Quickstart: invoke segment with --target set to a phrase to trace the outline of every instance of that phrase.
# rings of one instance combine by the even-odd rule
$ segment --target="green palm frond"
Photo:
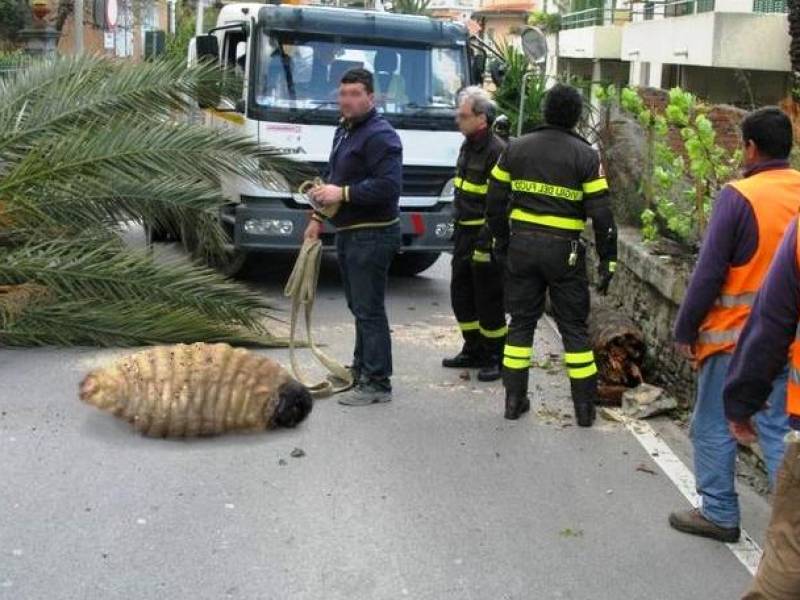
[[[0,343],[10,346],[43,346],[47,345],[66,346],[78,345],[97,346],[134,346],[169,343],[222,342],[239,345],[271,346],[282,345],[286,342],[270,335],[216,320],[192,307],[177,308],[155,302],[123,301],[100,304],[91,300],[60,301],[50,304],[33,304],[15,318],[3,319],[3,304],[0,298]]]
[[[228,240],[218,221],[218,207],[226,202],[218,186],[194,179],[178,176],[160,176],[144,182],[130,177],[110,181],[104,178],[83,178],[73,182],[38,185],[33,194],[12,197],[7,204],[8,218],[20,226],[56,229],[67,223],[72,231],[78,232],[96,228],[113,228],[118,223],[135,221],[176,233],[184,229],[193,231],[199,253],[205,257],[222,256]],[[27,200],[29,196],[48,199],[42,203],[32,203]],[[80,197],[82,202],[75,202],[74,197]]]
[[[60,58],[50,65],[39,63],[19,75],[20,84],[31,78],[39,84],[35,92],[28,95],[22,105],[14,96],[6,100],[1,86],[0,95],[0,139],[0,152],[9,148],[55,132],[64,133],[71,127],[79,127],[87,123],[112,121],[119,115],[137,114],[139,119],[162,120],[177,111],[187,110],[190,106],[190,99],[198,97],[212,84],[222,88],[223,97],[237,91],[237,81],[228,74],[221,74],[218,68],[205,63],[189,68],[177,61],[154,61],[142,64],[122,63],[112,68],[107,60],[97,57]],[[53,78],[40,83],[36,71],[42,69],[52,73]]]
[[[154,122],[132,123],[122,121],[90,124],[63,135],[38,142],[30,148],[0,180],[0,195],[17,192],[37,182],[45,182],[62,184],[85,177],[94,177],[101,172],[109,179],[137,177],[142,179],[142,173],[159,177],[178,173],[180,177],[189,177],[214,182],[223,174],[237,175],[265,185],[275,184],[275,173],[296,173],[298,164],[280,156],[275,150],[262,147],[249,137],[229,130],[220,130],[188,124]],[[265,162],[269,164],[269,170],[264,170],[261,165]]]
[[[203,341],[223,341],[242,344],[283,345],[286,341],[271,336],[263,324],[272,309],[261,296],[212,271],[184,260],[166,261],[125,246],[122,233],[130,221],[188,232],[197,256],[210,257],[224,254],[228,240],[217,216],[227,201],[221,190],[222,177],[236,176],[264,186],[298,179],[308,174],[295,162],[232,129],[212,129],[189,119],[190,99],[208,89],[225,90],[233,78],[210,65],[188,68],[175,61],[127,64],[91,56],[32,63],[0,83],[0,345],[86,344],[117,345]]]
[[[189,307],[221,323],[234,323],[261,331],[261,321],[270,307],[262,295],[230,282],[213,270],[195,266],[181,260],[156,262],[150,253],[122,248],[112,242],[88,249],[83,241],[77,242],[67,239],[59,239],[0,253],[0,280],[8,284],[35,283],[48,289],[58,298],[76,300],[90,300],[98,303],[128,301],[159,303],[174,310],[183,307]]]

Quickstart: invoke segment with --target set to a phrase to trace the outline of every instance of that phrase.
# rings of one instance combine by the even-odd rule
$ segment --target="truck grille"
[[[447,167],[408,165],[404,165],[403,170],[403,176],[402,195],[407,196],[430,197],[435,196],[439,196],[445,184],[454,176],[455,168]],[[324,172],[327,167],[325,163],[315,163],[314,165],[319,172]]]

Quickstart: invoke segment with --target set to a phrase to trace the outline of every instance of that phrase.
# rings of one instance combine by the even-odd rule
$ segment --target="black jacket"
[[[616,261],[616,229],[611,208],[611,199],[598,154],[586,140],[574,133],[557,127],[542,126],[530,133],[512,141],[493,170],[489,186],[487,218],[494,237],[502,244],[508,240],[510,222],[515,227],[539,229],[557,235],[575,238],[580,236],[587,218],[592,218],[599,256],[606,261]]]
[[[454,219],[459,223],[468,222],[477,225],[485,219],[488,188],[490,174],[505,147],[505,143],[490,131],[487,130],[480,135],[472,139],[466,139],[461,147],[456,167],[454,208]]]
[[[345,188],[345,200],[331,221],[339,229],[372,224],[384,225],[395,221],[399,215],[399,200],[402,184],[402,145],[399,137],[390,123],[373,109],[362,119],[352,124],[342,123],[336,130],[330,156],[326,181]]]

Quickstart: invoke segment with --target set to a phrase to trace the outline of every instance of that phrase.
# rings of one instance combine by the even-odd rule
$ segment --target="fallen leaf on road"
[[[304,457],[306,455],[305,451],[300,448],[294,448],[290,454],[291,457],[296,458]]]
[[[576,530],[569,528],[565,528],[559,532],[559,535],[563,537],[582,537],[584,533],[582,529]]]

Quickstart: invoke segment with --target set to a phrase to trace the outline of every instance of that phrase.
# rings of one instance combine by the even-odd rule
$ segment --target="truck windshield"
[[[375,75],[375,97],[378,110],[387,114],[429,113],[434,114],[455,109],[457,93],[467,84],[464,47],[440,47],[378,43],[362,40],[349,40],[340,38],[302,35],[297,32],[263,32],[260,40],[255,81],[255,102],[264,108],[294,111],[306,114],[310,111],[336,111],[337,88],[340,78],[349,69],[363,66]]]

